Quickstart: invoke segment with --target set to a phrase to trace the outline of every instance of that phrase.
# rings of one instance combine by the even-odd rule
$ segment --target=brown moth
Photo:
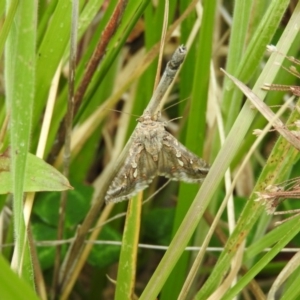
[[[130,147],[129,154],[124,164],[110,185],[105,198],[106,202],[118,202],[130,198],[148,186],[156,175],[164,176],[173,180],[178,180],[193,183],[202,182],[209,170],[209,166],[206,162],[190,151],[173,136],[165,130],[165,122],[158,121],[158,116],[151,116],[148,112],[144,112],[143,116],[139,118],[137,127],[133,134],[132,143]]]

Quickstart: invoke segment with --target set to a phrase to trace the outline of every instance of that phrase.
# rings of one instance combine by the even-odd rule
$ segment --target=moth
[[[106,202],[118,202],[130,198],[148,186],[153,180],[155,176],[164,176],[172,180],[177,180],[192,183],[198,183],[203,181],[209,170],[208,164],[202,159],[190,151],[173,136],[165,130],[166,123],[158,120],[160,115],[159,113],[153,116],[147,111],[138,120],[138,124],[132,138],[132,143],[130,147],[128,156],[120,170],[110,185],[105,198]]]

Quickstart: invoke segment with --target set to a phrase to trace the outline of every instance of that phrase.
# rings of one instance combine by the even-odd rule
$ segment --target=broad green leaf
[[[41,159],[32,154],[28,153],[27,156],[27,162],[25,174],[24,191],[27,192],[50,191],[60,191],[70,189],[72,189],[71,185],[65,177],[58,171],[53,167]],[[13,189],[13,185],[10,167],[11,165],[11,159],[9,154],[6,152],[0,155],[0,194],[12,193]]]
[[[75,184],[75,190],[69,191],[68,196],[68,200],[66,205],[65,228],[72,228],[82,221],[87,213],[90,207],[90,201],[92,197],[93,188],[82,184]],[[34,207],[34,213],[44,222],[52,226],[52,227],[56,227],[59,221],[59,210],[61,199],[60,193],[56,192],[48,193],[41,194],[36,201]]]
[[[13,272],[10,268],[8,264],[2,256],[0,256],[0,297],[2,299],[13,299],[17,300],[22,299],[33,299],[31,300],[39,299],[35,293],[29,286],[25,281],[18,277],[16,273]]]
[[[91,265],[96,266],[99,268],[103,268],[108,266],[118,261],[120,255],[120,251],[121,247],[118,245],[105,245],[101,244],[97,245],[97,244],[93,246],[93,247],[88,259],[88,261]],[[122,238],[121,234],[108,225],[105,225],[101,231],[98,240],[107,241],[120,241]]]

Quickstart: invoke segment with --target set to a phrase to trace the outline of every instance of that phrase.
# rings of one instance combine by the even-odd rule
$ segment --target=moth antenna
[[[104,226],[104,225],[108,224],[117,219],[119,219],[126,216],[126,212],[124,213],[120,213],[108,219],[104,222],[102,223],[98,226],[96,226],[90,229],[89,232],[93,232],[94,230]],[[142,206],[143,205],[148,202],[162,190],[172,181],[170,179],[159,188],[151,195],[146,199],[142,202]]]
[[[176,102],[177,103],[172,104],[167,107],[163,109],[163,111],[167,110],[172,107],[178,105],[178,104],[188,100],[189,99],[191,98],[189,97],[186,98],[181,100]]]
[[[142,205],[143,205],[149,201],[155,196],[168,185],[171,181],[170,178],[168,181],[159,188],[151,195],[146,199],[143,201]]]
[[[172,122],[176,120],[182,119],[184,117],[176,117],[178,118],[169,119],[171,120],[167,121],[168,122]]]
[[[127,112],[122,111],[114,109],[110,109],[106,108],[107,110],[120,113],[121,114],[126,114],[131,116],[132,117],[140,117],[140,116]]]

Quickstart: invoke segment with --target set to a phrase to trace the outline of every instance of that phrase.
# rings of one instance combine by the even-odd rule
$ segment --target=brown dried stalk
[[[258,197],[257,201],[263,201],[264,205],[266,205],[266,210],[268,214],[283,214],[294,213],[299,210],[293,211],[279,212],[275,213],[275,210],[280,203],[285,199],[300,199],[300,177],[295,178],[291,179],[279,184],[275,185],[267,186],[265,190],[261,192],[257,192]]]
[[[64,146],[64,164],[63,173],[68,179],[69,175],[69,171],[71,156],[71,141],[72,123],[73,121],[75,97],[74,98],[75,84],[75,71],[76,67],[77,47],[77,35],[79,12],[79,4],[78,0],[74,0],[72,4],[72,23],[70,37],[70,52],[69,65],[70,73],[68,85],[69,85],[68,102],[67,113],[64,122],[65,127],[64,128],[65,135]],[[65,226],[65,213],[67,202],[68,195],[68,191],[63,191],[61,194],[61,198],[59,212],[59,219],[57,235],[57,240],[62,240],[63,238]],[[53,277],[52,286],[52,298],[55,299],[58,288],[59,271],[61,262],[61,252],[62,246],[57,244],[55,256]]]
[[[103,31],[101,37],[91,58],[88,64],[86,69],[82,80],[76,92],[74,99],[74,114],[75,116],[81,104],[83,97],[94,74],[100,62],[105,55],[107,46],[117,29],[122,18],[125,9],[127,4],[127,0],[119,0],[111,17]],[[56,141],[49,155],[48,160],[49,164],[53,162],[61,149],[65,139],[66,133],[66,117],[61,121],[57,136]]]

